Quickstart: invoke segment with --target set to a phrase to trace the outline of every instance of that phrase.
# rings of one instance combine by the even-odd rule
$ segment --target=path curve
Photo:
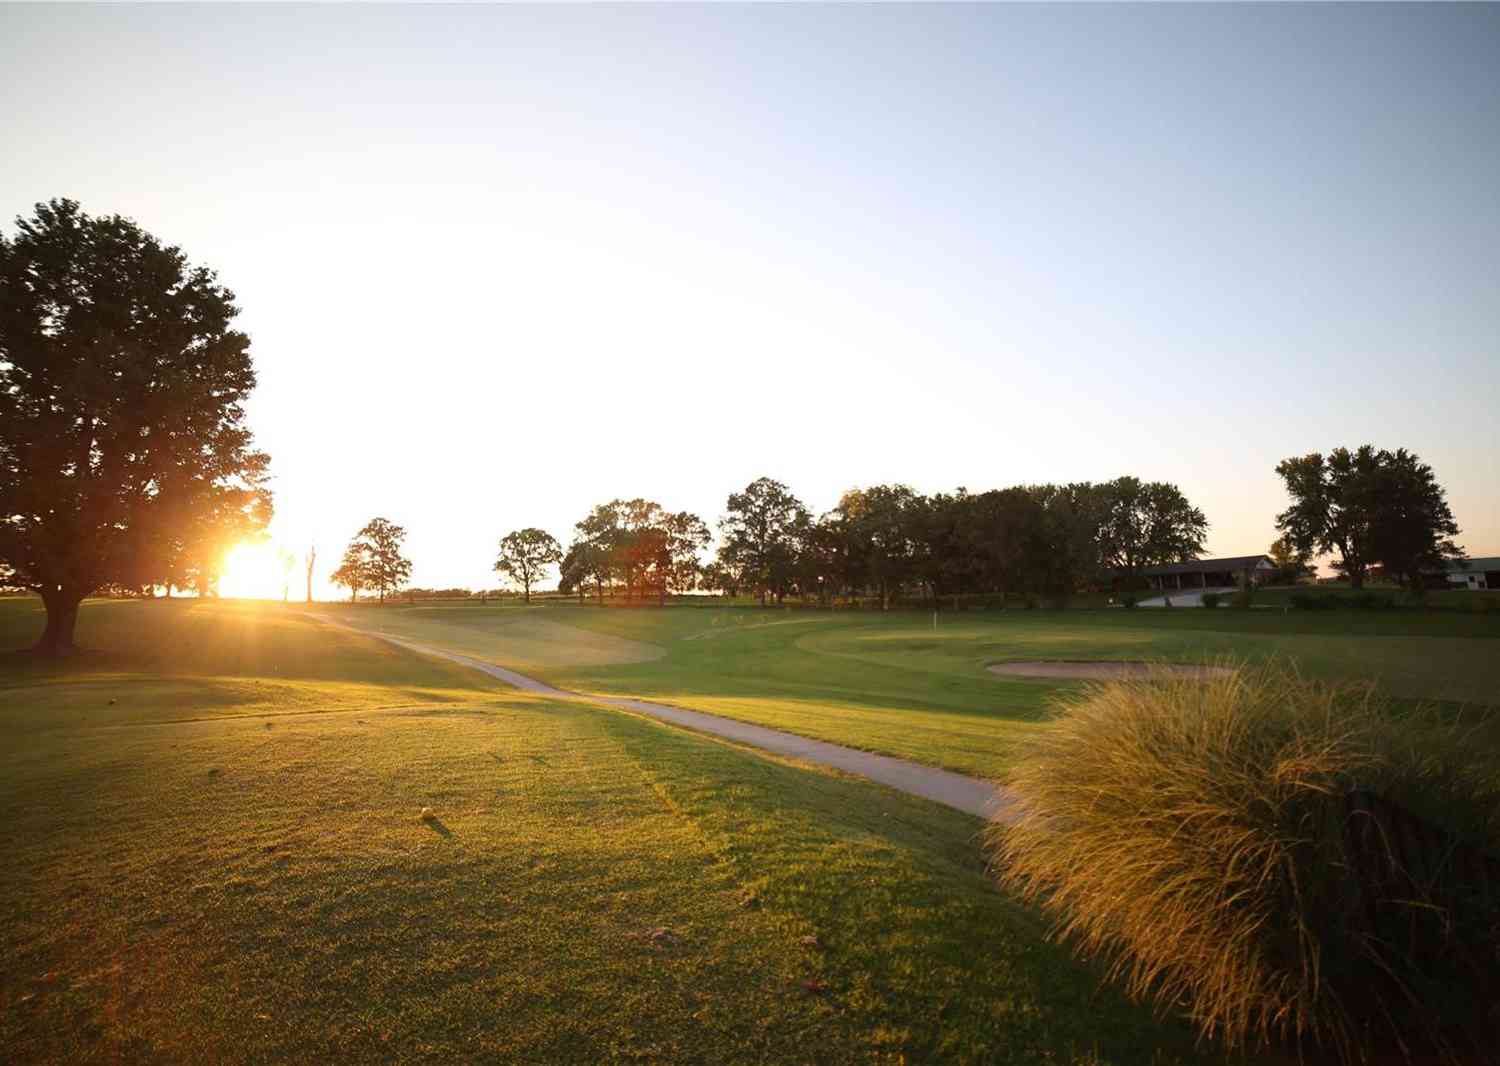
[[[556,688],[506,668],[464,655],[356,626],[310,612],[306,617],[369,637],[380,639],[421,654],[446,659],[482,672],[522,691],[565,701],[600,704],[621,708],[781,755],[823,765],[866,778],[910,794],[920,796],[979,817],[1006,820],[1011,800],[991,782],[901,759],[872,753],[707,713],[625,697],[584,694]]]

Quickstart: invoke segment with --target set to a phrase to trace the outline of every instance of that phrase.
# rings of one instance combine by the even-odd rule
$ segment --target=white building
[[[1450,587],[1478,590],[1500,590],[1500,557],[1484,557],[1448,562],[1446,569],[1446,578]]]

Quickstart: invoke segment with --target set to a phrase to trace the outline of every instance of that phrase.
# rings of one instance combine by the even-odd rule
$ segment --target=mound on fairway
[[[541,616],[540,612],[517,609],[402,609],[388,610],[372,609],[324,609],[327,618],[426,644],[430,644],[524,672],[540,672],[566,668],[592,668],[649,662],[665,656],[667,650],[658,644],[593,631]]]
[[[1232,668],[1222,666],[1166,664],[1131,661],[1016,661],[989,665],[988,671],[1003,676],[1062,679],[1107,680],[1126,680],[1155,676],[1166,677],[1207,678],[1227,676],[1233,672]]]

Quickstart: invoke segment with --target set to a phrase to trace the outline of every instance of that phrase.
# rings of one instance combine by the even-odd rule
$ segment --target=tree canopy
[[[699,555],[712,538],[703,520],[687,512],[670,512],[654,501],[637,498],[628,500],[618,499],[596,506],[575,525],[575,539],[562,562],[562,590],[573,591],[592,581],[601,599],[605,585],[617,582],[623,585],[628,601],[653,596],[664,603],[669,593],[695,588],[702,565]]]
[[[351,589],[352,598],[357,598],[358,590],[366,588],[376,590],[382,604],[387,593],[399,589],[410,576],[411,564],[401,552],[407,530],[382,517],[375,517],[361,528],[346,548],[340,564],[331,577],[335,583]]]
[[[737,587],[754,588],[763,606],[769,593],[780,601],[795,581],[797,556],[810,522],[809,511],[783,483],[763,477],[749,484],[743,491],[729,494],[724,515],[719,524],[722,539],[718,552],[718,574],[733,574]]]
[[[239,309],[211,270],[190,265],[183,253],[119,216],[92,217],[74,201],[63,199],[37,205],[32,219],[18,219],[16,235],[0,239],[0,582],[32,589],[43,598],[48,620],[36,650],[53,655],[72,649],[78,605],[86,595],[109,585],[137,587],[193,582],[201,592],[212,591],[224,556],[235,543],[263,529],[269,519],[268,456],[256,450],[244,420],[244,401],[256,383],[246,336],[230,327]]]
[[[525,602],[529,605],[531,587],[549,565],[561,562],[563,557],[559,544],[550,534],[538,528],[530,527],[508,533],[500,542],[498,558],[493,568],[522,585]]]
[[[1365,444],[1352,451],[1346,448],[1284,459],[1276,468],[1291,498],[1291,505],[1277,517],[1277,527],[1298,552],[1337,553],[1335,568],[1345,574],[1353,588],[1361,588],[1371,567],[1378,565],[1407,583],[1418,581],[1422,570],[1441,568],[1445,560],[1463,558],[1463,551],[1451,540],[1460,532],[1432,468],[1403,448],[1391,451]]]

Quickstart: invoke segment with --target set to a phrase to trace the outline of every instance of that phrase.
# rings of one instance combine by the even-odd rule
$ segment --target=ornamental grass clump
[[[1397,709],[1364,687],[1309,682],[1283,667],[1238,670],[1205,680],[1163,676],[1091,686],[1059,703],[1053,722],[1025,744],[1007,781],[1016,801],[987,833],[999,881],[1051,912],[1058,936],[1099,959],[1130,994],[1189,1015],[1203,1036],[1236,1051],[1274,1046],[1320,1049],[1357,1062],[1375,1050],[1425,1060],[1490,1061],[1500,1037],[1500,796],[1492,761],[1494,724]]]

